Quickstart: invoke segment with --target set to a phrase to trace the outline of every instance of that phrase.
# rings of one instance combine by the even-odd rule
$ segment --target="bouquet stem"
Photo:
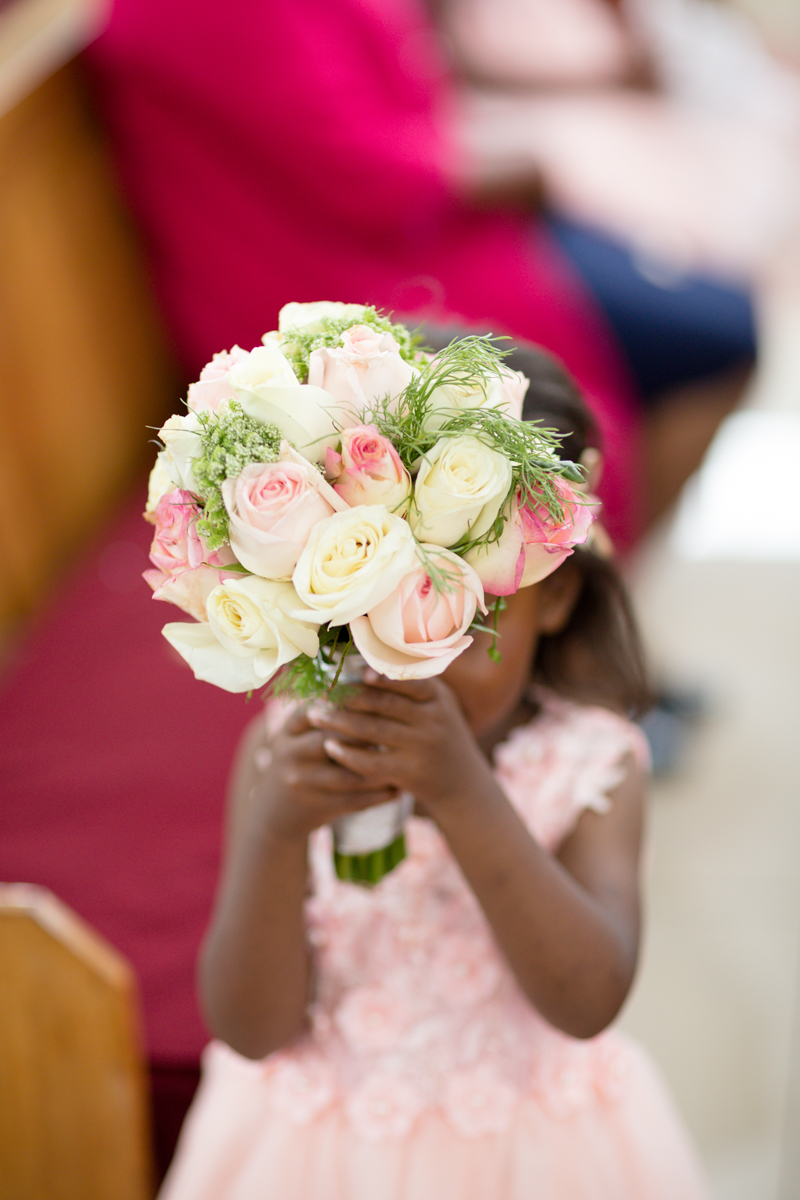
[[[367,886],[373,886],[398,865],[406,855],[405,835],[402,831],[395,840],[386,847],[364,854],[343,854],[334,847],[334,864],[337,876],[341,880]]]
[[[413,796],[404,792],[398,799],[343,816],[333,823],[334,850],[333,855],[335,871],[339,879],[363,886],[373,886],[398,865],[406,855],[405,835],[404,830],[406,820],[413,808]],[[356,652],[336,654],[336,678],[344,684],[361,682],[366,667],[364,659]]]
[[[413,797],[405,792],[396,800],[343,816],[333,823],[334,845],[334,866],[339,879],[369,887],[377,883],[400,863],[406,854],[404,825],[413,805]]]

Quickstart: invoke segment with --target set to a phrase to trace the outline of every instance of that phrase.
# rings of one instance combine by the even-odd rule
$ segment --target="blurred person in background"
[[[453,84],[424,0],[310,0],[290,6],[234,0],[223,8],[209,0],[115,0],[107,28],[88,54],[95,91],[131,206],[143,232],[153,278],[179,357],[189,379],[221,348],[254,346],[286,301],[328,298],[370,303],[414,318],[465,322],[538,342],[561,358],[585,390],[599,419],[607,449],[602,491],[609,530],[623,548],[635,539],[640,525],[635,482],[637,416],[632,384],[600,309],[543,222],[531,223],[528,209],[470,182],[449,117]]]
[[[771,57],[748,20],[728,4],[705,0],[436,0],[435,10],[461,75],[457,121],[477,186],[506,190],[511,179],[545,202],[548,227],[602,307],[634,375],[648,412],[646,466],[649,517],[658,517],[675,498],[684,479],[697,464],[720,419],[740,398],[757,345],[754,298],[785,265],[785,251],[800,227],[800,78]]]

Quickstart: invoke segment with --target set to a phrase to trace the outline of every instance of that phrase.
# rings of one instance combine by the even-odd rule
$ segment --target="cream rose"
[[[293,582],[302,603],[315,614],[316,623],[344,624],[372,609],[390,594],[417,562],[416,542],[407,523],[381,505],[353,507],[333,515],[317,525],[299,559],[293,575]]]
[[[177,414],[170,417],[159,432],[158,436],[164,444],[162,466],[175,485],[196,495],[200,494],[192,469],[192,460],[199,457],[202,451],[201,435],[202,427],[197,417],[192,411],[184,415]]]
[[[425,422],[425,428],[430,431],[438,431],[453,414],[466,409],[495,409],[514,419],[520,419],[524,398],[530,381],[521,373],[503,367],[501,375],[490,378],[485,387],[461,387],[453,385],[443,385],[432,392],[430,401],[431,407]]]
[[[324,462],[326,448],[335,446],[338,440],[336,406],[332,397],[320,388],[299,383],[288,360],[274,344],[257,347],[233,366],[229,373],[229,380],[245,413],[263,424],[273,424],[296,448],[309,462]]]
[[[494,522],[511,486],[512,472],[510,463],[504,456],[470,435],[451,438],[442,438],[424,457],[417,475],[409,521],[415,535],[419,540],[442,546],[453,546],[465,537],[476,538],[488,531]]]
[[[258,575],[271,580],[288,580],[313,529],[318,522],[347,507],[347,502],[340,498],[315,467],[284,442],[280,461],[268,464],[253,464],[245,467],[241,474],[224,482],[221,490],[229,518],[229,536],[232,549],[243,566]]]
[[[228,373],[232,384],[238,390],[257,392],[261,388],[276,386],[299,386],[299,382],[289,361],[275,344],[257,346],[232,364]]]
[[[196,678],[210,682],[231,692],[244,692],[265,685],[281,666],[303,653],[313,657],[317,653],[319,644],[316,630],[297,616],[301,604],[291,583],[268,581],[252,575],[227,580],[213,589],[206,601],[208,622],[196,624],[178,623],[166,625],[161,632],[191,667]]]
[[[359,423],[365,410],[387,396],[395,402],[417,372],[401,356],[396,341],[390,333],[377,331],[366,325],[356,325],[341,334],[341,347],[316,349],[310,354],[308,383],[324,389],[332,395],[342,411],[342,424],[346,426]]]
[[[313,333],[322,332],[322,319],[356,319],[364,313],[364,305],[320,301],[322,302],[302,303],[293,302],[283,306],[279,314],[279,330],[282,335],[290,330],[299,329]]]
[[[473,642],[467,634],[478,604],[485,613],[482,584],[473,569],[455,554],[436,546],[425,546],[438,567],[446,571],[450,577],[446,586],[437,592],[424,566],[420,564],[403,578],[393,592],[364,616],[351,620],[350,626],[355,645],[368,664],[381,674],[394,679],[425,678],[439,674]]]

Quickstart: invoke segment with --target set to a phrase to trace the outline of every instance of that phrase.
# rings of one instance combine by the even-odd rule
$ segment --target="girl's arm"
[[[611,811],[602,815],[587,810],[555,859],[538,845],[505,795],[481,788],[437,809],[440,826],[492,927],[497,940],[521,986],[538,1011],[555,1026],[576,1037],[591,1037],[602,1031],[616,1016],[630,989],[636,965],[639,933],[638,864],[641,833],[643,782],[639,768],[630,759],[626,778],[610,793]]]
[[[298,1037],[305,1029],[311,979],[310,957],[305,936],[304,906],[307,884],[307,847],[309,831],[343,813],[395,798],[394,790],[372,786],[331,761],[322,747],[323,735],[310,727],[303,712],[296,712],[268,744],[263,716],[248,728],[239,751],[232,778],[228,840],[220,887],[200,960],[200,992],[203,1011],[212,1032],[246,1057],[261,1058]]]
[[[310,721],[328,733],[325,743],[329,755],[376,787],[387,784],[412,792],[439,826],[481,906],[520,985],[538,1011],[555,1026],[576,1037],[592,1037],[614,1018],[630,988],[636,963],[638,939],[638,864],[641,835],[643,780],[639,768],[630,760],[624,781],[610,794],[611,810],[603,815],[584,813],[556,859],[539,846],[495,780],[491,766],[475,742],[452,692],[440,679],[400,683],[376,678],[341,710],[317,705],[310,711]],[[346,744],[340,738],[371,743],[373,750]]]

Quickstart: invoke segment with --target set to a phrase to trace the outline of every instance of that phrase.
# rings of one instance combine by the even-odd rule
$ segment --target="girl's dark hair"
[[[541,636],[532,670],[534,680],[581,703],[600,704],[635,716],[648,708],[650,697],[642,646],[627,589],[613,558],[596,551],[591,543],[586,547],[578,547],[558,571],[580,571],[580,590],[568,622],[560,632]],[[601,448],[598,427],[571,376],[557,358],[531,343],[514,340],[504,363],[512,370],[521,371],[530,381],[523,408],[523,418],[556,431],[561,441],[560,456],[578,463],[587,448]],[[481,330],[425,325],[420,330],[425,344],[438,351],[455,338],[485,331]]]

